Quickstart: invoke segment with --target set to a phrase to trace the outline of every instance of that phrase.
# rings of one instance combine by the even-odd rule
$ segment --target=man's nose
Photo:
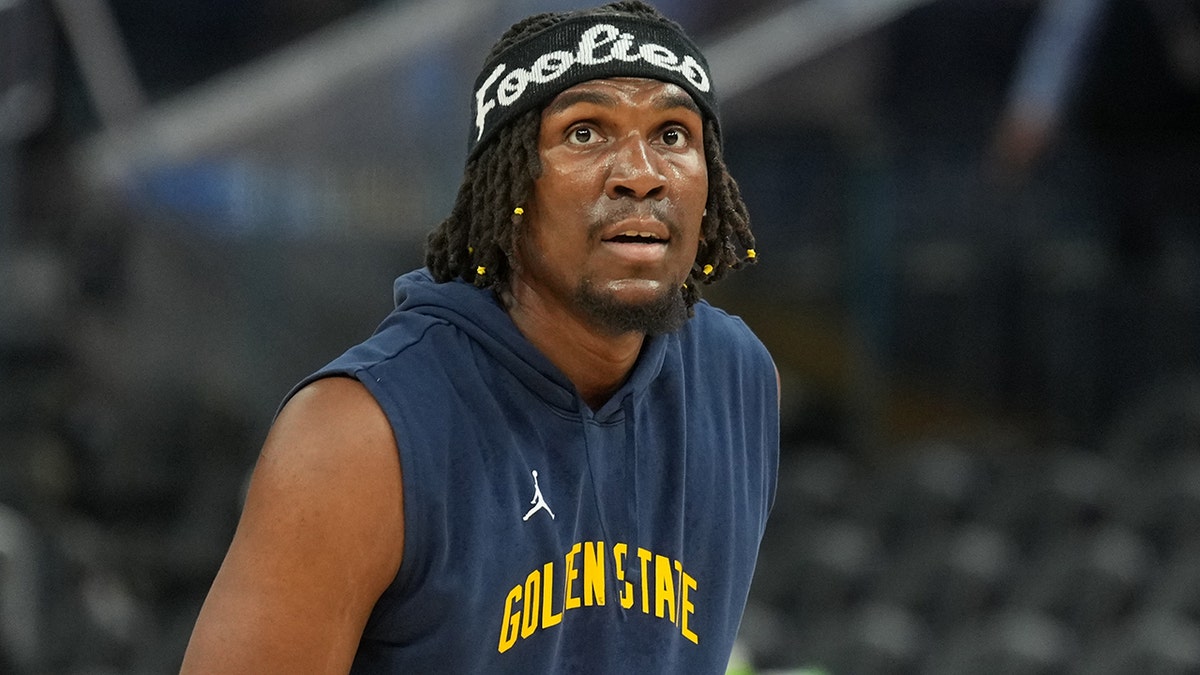
[[[666,188],[666,177],[663,173],[660,164],[661,160],[647,141],[639,135],[634,135],[621,141],[615,149],[611,167],[605,186],[607,195],[611,198],[631,197],[638,199],[659,199]]]

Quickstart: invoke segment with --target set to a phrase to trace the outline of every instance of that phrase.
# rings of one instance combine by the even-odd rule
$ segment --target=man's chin
[[[633,332],[648,334],[659,334],[672,332],[681,328],[688,318],[687,306],[679,289],[669,285],[639,280],[620,281],[599,288],[586,278],[580,285],[575,294],[576,304],[599,330],[616,335]]]

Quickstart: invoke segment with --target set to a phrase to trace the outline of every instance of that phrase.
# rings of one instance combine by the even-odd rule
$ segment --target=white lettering
[[[503,72],[505,68],[505,64],[499,64],[488,77],[480,88],[476,93],[476,104],[477,108],[476,119],[476,124],[478,131],[476,140],[478,141],[482,136],[485,124],[485,118],[488,112],[495,107],[496,103],[490,100],[485,101],[485,96],[488,89]]]
[[[574,63],[574,55],[566,51],[554,51],[541,56],[530,66],[530,77],[534,82],[543,83],[551,81],[565,73]]]
[[[638,52],[641,58],[647,62],[665,69],[672,70],[678,70],[679,57],[665,47],[652,43],[648,43],[641,46]]]
[[[616,59],[628,62],[633,62],[638,60],[638,53],[632,53],[634,36],[627,33],[622,33],[616,42],[613,47],[612,54]]]
[[[700,90],[706,92],[710,90],[711,85],[707,73],[691,55],[685,55],[678,69],[680,73]]]
[[[597,65],[611,60],[615,57],[611,50],[606,57],[600,58],[595,54],[598,48],[616,41],[620,35],[618,29],[614,26],[606,24],[600,24],[586,31],[581,37],[578,45],[577,62],[586,65]]]
[[[529,83],[529,73],[522,69],[518,68],[511,71],[505,76],[497,90],[497,100],[501,105],[508,106],[515,102],[525,91]]]
[[[630,62],[643,61],[651,66],[680,74],[698,90],[708,92],[711,86],[707,72],[692,55],[679,56],[664,46],[653,43],[637,45],[634,34],[621,32],[616,26],[602,23],[591,27],[581,35],[574,53],[563,50],[548,52],[537,57],[527,69],[519,67],[508,70],[506,64],[498,64],[475,93],[477,141],[481,139],[485,130],[487,115],[499,105],[507,107],[516,103],[527,91],[531,83],[544,84],[561,77],[575,65],[592,66],[615,60]],[[496,89],[494,97],[488,95],[494,85]]]

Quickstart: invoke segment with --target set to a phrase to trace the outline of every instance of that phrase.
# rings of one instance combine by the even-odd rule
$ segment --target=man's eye
[[[682,145],[685,141],[685,137],[681,130],[674,128],[663,131],[662,138],[665,145],[672,146]]]
[[[592,141],[594,134],[590,128],[585,127],[581,127],[571,131],[571,140],[576,143],[581,144],[586,144]]]

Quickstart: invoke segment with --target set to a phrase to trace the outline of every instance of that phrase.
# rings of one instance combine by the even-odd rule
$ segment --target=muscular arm
[[[183,662],[182,673],[347,673],[370,610],[398,571],[403,549],[403,517],[399,458],[389,423],[372,397],[359,382],[341,377],[316,381],[296,394],[285,406],[268,435],[252,477],[244,509],[233,542],[200,613]]]

